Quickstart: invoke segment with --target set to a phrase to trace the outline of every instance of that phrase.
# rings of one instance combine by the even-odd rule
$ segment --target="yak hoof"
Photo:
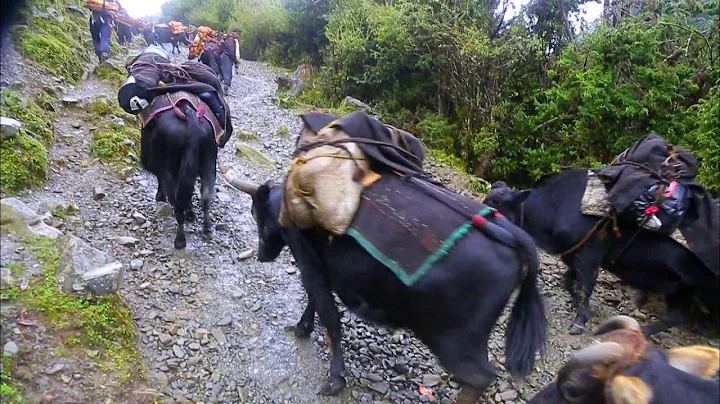
[[[337,376],[335,377],[331,377],[327,384],[325,384],[319,393],[319,395],[324,396],[333,396],[337,395],[340,391],[344,389],[346,385],[345,379],[341,376]]]
[[[569,334],[572,335],[581,335],[583,334],[585,330],[585,326],[580,324],[572,323],[569,329]]]
[[[183,235],[183,237],[176,237],[174,244],[175,249],[184,249],[186,246],[186,239]]]
[[[297,323],[293,330],[294,335],[298,338],[306,338],[310,336],[313,330],[313,325],[309,323],[300,321],[302,322]]]

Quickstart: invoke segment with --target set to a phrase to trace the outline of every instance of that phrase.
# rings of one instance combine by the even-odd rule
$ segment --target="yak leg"
[[[656,334],[683,323],[689,320],[689,316],[687,313],[691,306],[692,302],[692,292],[686,289],[682,290],[666,296],[667,312],[656,321],[643,327],[643,332],[646,337]]]
[[[487,333],[456,332],[452,331],[439,336],[432,336],[427,339],[423,339],[431,350],[437,357],[442,366],[451,374],[463,383],[461,390],[455,403],[464,404],[475,404],[480,398],[483,393],[492,383],[496,377],[495,370],[488,360],[487,342],[488,338]]]
[[[210,216],[210,207],[213,197],[216,181],[216,172],[217,148],[212,144],[203,145],[203,151],[201,155],[201,165],[200,169],[201,185],[201,202],[203,214],[203,232],[206,236],[212,234],[213,230],[212,220]]]
[[[310,297],[308,301],[314,303],[322,325],[326,328],[326,338],[330,348],[331,354],[330,374],[328,380],[319,393],[320,395],[331,396],[338,394],[346,385],[346,381],[343,375],[345,371],[345,367],[341,342],[342,334],[340,318],[340,314],[335,304],[331,290],[329,285],[322,275],[321,270],[314,265],[306,267],[301,267],[301,275],[303,279],[303,284]]]
[[[159,177],[157,178],[158,184],[157,192],[155,198],[156,202],[163,202],[167,201],[167,197],[164,188],[163,188],[161,179]]]
[[[570,267],[576,272],[577,282],[576,315],[570,326],[569,334],[574,335],[578,335],[584,332],[586,323],[590,316],[590,299],[599,275],[599,268],[603,258],[592,253],[598,250],[597,245],[590,240],[588,245],[572,256],[568,263]]]
[[[308,296],[308,303],[305,310],[302,315],[300,319],[293,330],[295,336],[299,338],[306,338],[310,336],[314,328],[315,314],[316,307],[314,300],[311,296]]]

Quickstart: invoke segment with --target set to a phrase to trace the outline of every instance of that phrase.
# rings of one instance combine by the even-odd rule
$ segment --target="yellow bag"
[[[117,15],[119,11],[119,4],[116,2],[112,2],[104,0],[87,0],[86,7],[93,11],[100,12],[106,12],[112,15]]]
[[[172,21],[168,23],[169,28],[170,27],[172,35],[173,34],[179,34],[184,32],[184,29],[183,24],[177,21]]]

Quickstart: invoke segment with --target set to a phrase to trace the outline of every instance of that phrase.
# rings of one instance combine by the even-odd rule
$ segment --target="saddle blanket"
[[[149,106],[137,115],[141,118],[143,126],[147,125],[150,122],[160,113],[175,108],[176,114],[183,114],[176,106],[180,101],[184,100],[189,102],[197,113],[199,119],[205,119],[210,123],[213,128],[216,143],[220,144],[225,131],[220,124],[218,120],[207,105],[196,95],[182,91],[165,94],[155,97]]]
[[[354,238],[369,254],[389,268],[406,286],[411,286],[420,279],[439,261],[449,253],[453,246],[473,228],[473,217],[494,214],[495,210],[473,199],[461,196],[443,188],[418,180],[407,181],[398,175],[387,174],[363,190],[358,209],[346,234]]]
[[[612,207],[608,197],[608,193],[605,185],[601,178],[592,170],[588,170],[587,183],[581,202],[581,210],[583,214],[598,217],[603,217],[609,212]],[[690,245],[678,228],[668,236],[690,251],[691,249]]]

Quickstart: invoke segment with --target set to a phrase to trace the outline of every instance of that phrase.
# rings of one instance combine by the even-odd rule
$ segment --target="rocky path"
[[[299,319],[305,299],[292,259],[286,251],[275,263],[260,264],[247,250],[256,247],[257,235],[248,196],[230,188],[219,175],[212,211],[217,230],[211,241],[202,237],[199,222],[188,225],[188,249],[178,253],[173,248],[175,222],[168,209],[155,203],[156,179],[139,169],[122,177],[90,157],[91,128],[82,119],[82,110],[61,110],[56,125],[57,144],[50,157],[57,163],[45,188],[21,198],[39,213],[48,201],[62,199],[78,205],[79,213],[65,221],[62,229],[119,258],[128,268],[122,293],[131,308],[140,332],[139,342],[151,385],[160,402],[342,403],[349,402],[449,402],[458,385],[438,367],[432,355],[406,331],[384,329],[367,325],[345,311],[343,317],[349,388],[338,398],[322,398],[316,395],[327,374],[328,351],[321,333],[316,331],[310,340],[298,340],[284,329]],[[273,104],[274,72],[261,64],[243,61],[228,96],[237,135],[220,153],[220,158],[236,177],[256,182],[281,179],[290,158],[291,144],[300,129],[298,116]],[[569,297],[560,286],[562,268],[553,257],[543,256],[542,289],[548,301],[551,326],[547,355],[525,386],[516,387],[502,371],[505,313],[490,343],[493,362],[499,367],[501,376],[486,395],[486,403],[521,403],[550,380],[566,358],[590,341],[590,336],[568,336],[566,328],[572,318]],[[609,315],[620,313],[635,315],[640,321],[647,321],[659,311],[639,311],[631,304],[631,292],[608,275],[602,275],[594,302],[595,315],[592,327]],[[661,334],[655,342],[668,346],[692,343],[709,343],[717,347],[718,339],[692,333],[684,328]],[[73,91],[106,92],[101,83],[88,82]],[[266,156],[236,157],[237,146],[248,156],[248,145]],[[432,397],[419,395],[419,383],[433,390]],[[94,190],[106,196],[93,199]]]

